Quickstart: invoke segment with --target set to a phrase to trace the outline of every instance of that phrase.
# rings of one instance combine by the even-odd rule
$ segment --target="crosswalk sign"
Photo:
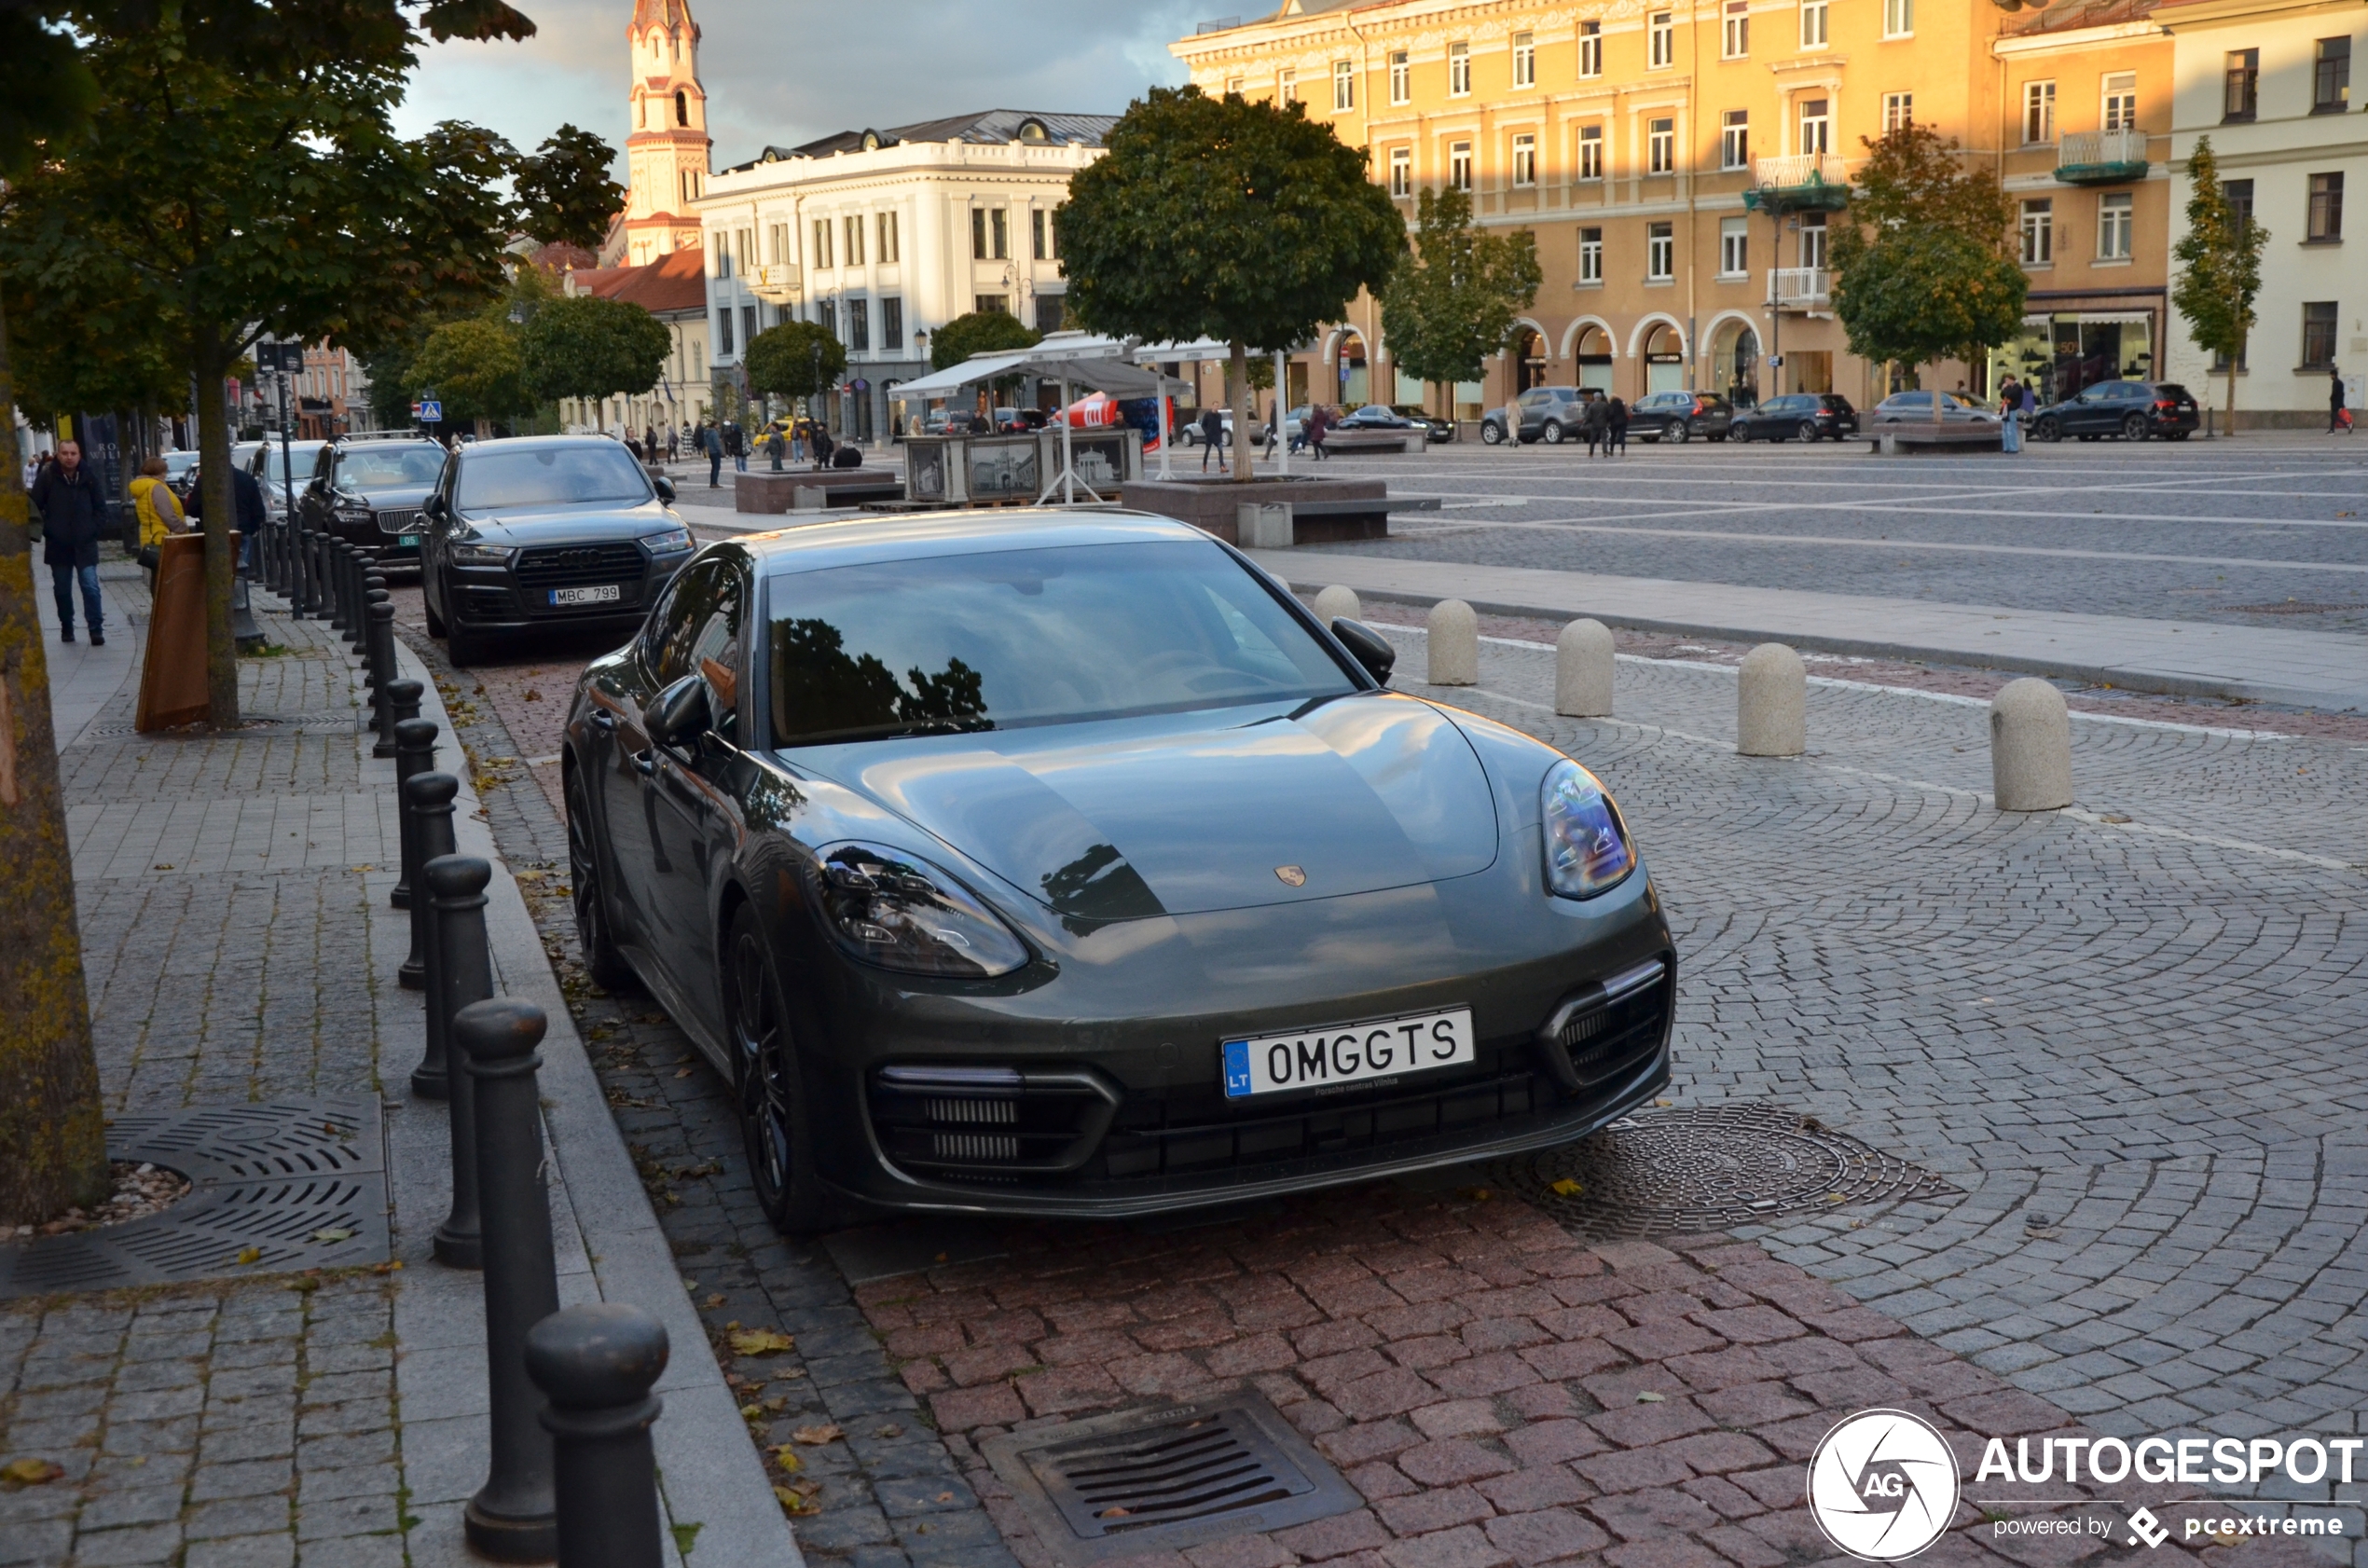
[[[415,418],[421,423],[439,423],[442,420],[440,401],[422,401],[414,406]]]

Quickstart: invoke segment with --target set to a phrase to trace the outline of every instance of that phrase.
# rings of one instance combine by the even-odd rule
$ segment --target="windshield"
[[[440,475],[445,457],[442,447],[425,442],[414,445],[347,448],[338,459],[337,482],[342,488],[362,491],[395,488],[421,488],[434,485]]]
[[[291,482],[300,485],[308,483],[313,475],[319,453],[325,443],[315,441],[291,443],[284,453],[279,444],[268,441],[259,456],[257,477],[268,485]]]
[[[1339,665],[1270,592],[1215,544],[1181,540],[1019,550],[838,568],[775,579],[769,651],[775,745],[789,746],[1075,722],[1122,715],[1330,697],[1358,689]]]
[[[461,509],[513,508],[537,505],[637,504],[648,502],[654,493],[639,464],[620,444],[601,441],[560,447],[509,447],[501,443],[469,453],[461,462],[456,501]]]

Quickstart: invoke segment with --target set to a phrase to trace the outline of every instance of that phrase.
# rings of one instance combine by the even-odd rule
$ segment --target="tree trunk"
[[[241,722],[235,640],[233,635],[231,599],[234,561],[230,537],[236,523],[234,490],[229,475],[229,433],[225,405],[226,390],[223,369],[216,354],[203,352],[197,375],[200,467],[203,488],[203,530],[206,542],[206,655],[208,696],[212,724],[220,731],[234,728]]]
[[[1230,343],[1229,396],[1233,418],[1233,481],[1246,484],[1252,478],[1250,455],[1254,449],[1247,435],[1251,403],[1246,342],[1232,339]]]
[[[2238,367],[2244,350],[2241,339],[2236,353],[2230,355],[2226,376],[2227,387],[2224,403],[2227,428],[2224,436],[2233,438],[2235,432],[2235,407],[2237,383],[2237,379]]]
[[[79,943],[74,884],[30,547],[29,512],[14,431],[13,391],[4,320],[0,320],[0,883],[7,891],[0,902],[0,1228],[47,1220],[73,1205],[90,1206],[105,1201],[109,1185],[99,1084]]]

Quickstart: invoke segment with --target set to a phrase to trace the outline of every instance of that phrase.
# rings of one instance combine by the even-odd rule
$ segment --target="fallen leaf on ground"
[[[0,1479],[15,1484],[27,1486],[43,1484],[64,1474],[62,1467],[46,1460],[31,1457],[22,1457],[0,1467]]]
[[[1636,1403],[1656,1403],[1666,1402],[1666,1396],[1654,1392],[1644,1392],[1636,1395]]]
[[[949,1491],[936,1494],[935,1501],[942,1503],[951,1503],[954,1499],[955,1494]]]
[[[240,1264],[252,1264],[260,1260],[262,1255],[258,1248],[251,1245],[240,1250],[235,1256],[234,1261]]]
[[[878,1427],[874,1434],[875,1437],[885,1439],[897,1437],[902,1435],[902,1429],[900,1425],[889,1424]]]
[[[347,1228],[331,1227],[316,1231],[311,1233],[310,1239],[323,1243],[333,1243],[351,1239],[356,1232]]]
[[[1550,1186],[1549,1190],[1560,1196],[1570,1197],[1578,1195],[1584,1191],[1583,1185],[1574,1179],[1565,1177],[1555,1181]]]
[[[775,1447],[772,1451],[777,1463],[783,1471],[793,1473],[802,1469],[803,1463],[791,1444],[781,1444]]]
[[[838,1439],[844,1436],[842,1427],[835,1424],[797,1427],[791,1434],[792,1440],[798,1443],[811,1445],[822,1445]]]
[[[712,1310],[724,1304],[727,1299],[726,1295],[720,1293],[711,1294],[706,1299],[705,1305],[707,1309]]]
[[[684,1067],[678,1070],[673,1076],[677,1080],[685,1079],[692,1076],[693,1069],[689,1067]]]
[[[783,1353],[794,1349],[794,1338],[771,1329],[749,1329],[733,1333],[729,1338],[734,1354],[744,1355],[764,1355]]]
[[[1484,1188],[1475,1188],[1465,1190],[1464,1197],[1475,1202],[1489,1202],[1493,1195],[1491,1190]]]
[[[806,1515],[819,1511],[818,1506],[809,1499],[787,1487],[776,1485],[773,1490],[778,1502],[785,1513],[795,1516]]]

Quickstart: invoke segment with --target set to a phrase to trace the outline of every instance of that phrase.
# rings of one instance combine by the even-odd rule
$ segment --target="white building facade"
[[[2170,243],[2185,237],[2186,160],[2199,139],[2209,136],[2224,186],[2267,231],[2253,332],[2237,371],[2236,405],[2239,425],[2325,426],[2335,371],[2347,381],[2349,406],[2360,409],[2368,364],[2368,268],[2345,254],[2346,191],[2368,200],[2368,119],[2351,88],[2352,57],[2368,48],[2368,0],[2170,0],[2155,12],[2176,44],[2172,158],[2182,172],[2170,213]],[[2213,377],[2212,403],[2223,401],[2226,367],[2196,345],[2174,310],[2168,334],[2168,378],[2184,382],[2203,399],[2205,377]],[[2352,227],[2368,225],[2368,214],[2352,213]]]
[[[794,148],[769,147],[754,161],[714,173],[697,208],[705,254],[711,363],[718,378],[737,378],[746,345],[757,333],[789,319],[821,323],[847,348],[847,367],[833,422],[859,440],[885,437],[892,387],[929,372],[928,337],[944,323],[975,310],[1001,309],[1045,332],[1060,327],[1066,288],[1052,222],[1075,172],[1099,157],[1111,117],[998,111],[884,130],[845,132]]]

